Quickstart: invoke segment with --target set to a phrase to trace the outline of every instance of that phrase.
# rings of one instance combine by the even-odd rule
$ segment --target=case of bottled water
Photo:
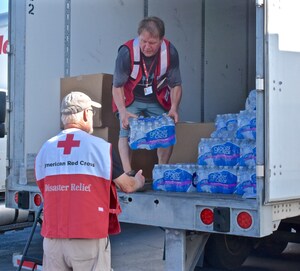
[[[197,171],[197,179],[196,183],[197,191],[200,192],[214,193],[231,194],[235,191],[237,183],[237,167],[199,167]]]
[[[175,124],[173,119],[165,114],[161,116],[155,117],[151,117],[143,118],[145,117],[134,118],[130,118],[129,122],[130,130],[129,142],[130,148],[134,150],[139,149],[146,149],[150,150],[162,147],[164,148],[176,144]]]
[[[215,125],[216,129],[215,130],[211,135],[212,138],[219,138],[224,139],[233,138],[235,135],[237,128],[237,120],[238,114],[222,114],[216,116]]]
[[[237,165],[240,157],[240,148],[238,140],[232,139],[225,140],[217,138],[207,138],[205,139],[201,139],[198,148],[198,164],[204,166],[233,166]]]
[[[172,192],[191,192],[196,191],[196,187],[192,185],[194,180],[195,179],[198,166],[195,164],[155,164],[153,171],[153,190],[167,191]]]
[[[239,160],[240,156],[240,152],[239,141],[232,139],[225,140],[219,139],[214,142],[211,146],[211,152],[213,161],[215,166],[236,166]]]

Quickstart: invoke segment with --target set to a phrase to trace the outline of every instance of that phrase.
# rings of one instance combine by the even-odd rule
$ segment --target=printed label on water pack
[[[213,146],[212,149],[212,155],[214,163],[217,166],[233,166],[237,165],[240,155],[240,147],[237,145],[231,142],[226,142],[225,144],[221,144]]]
[[[172,170],[172,169],[164,171],[163,176],[163,178],[156,180],[154,180],[153,185],[153,190],[159,190],[171,192],[187,192],[191,185],[192,185],[192,181],[193,175],[188,172],[184,170],[177,168]]]
[[[149,118],[136,119],[131,121],[129,142],[130,148],[134,150],[139,149],[146,149],[150,150],[160,148],[165,148],[175,144],[176,142],[175,125],[166,124],[167,118],[159,117],[156,118],[153,117]],[[164,120],[165,124],[162,123]]]

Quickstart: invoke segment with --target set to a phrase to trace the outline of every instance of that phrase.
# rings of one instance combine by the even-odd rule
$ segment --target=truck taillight
[[[252,217],[248,212],[242,211],[244,212],[240,212],[237,217],[237,222],[239,226],[243,229],[249,229],[252,225],[253,222]]]
[[[206,208],[202,210],[200,214],[200,218],[203,223],[207,225],[209,225],[213,223],[214,218],[214,214],[212,209]]]
[[[42,198],[39,194],[35,194],[34,199],[34,203],[36,206],[40,206],[42,202]]]
[[[19,198],[18,192],[17,191],[14,195],[14,199],[16,204],[18,204]]]

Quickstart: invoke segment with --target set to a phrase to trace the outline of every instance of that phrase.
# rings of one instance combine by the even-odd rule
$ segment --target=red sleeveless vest
[[[167,112],[171,106],[170,94],[170,90],[168,86],[164,84],[162,84],[164,87],[158,89],[157,87],[164,78],[170,64],[170,42],[164,38],[159,51],[158,52],[160,57],[158,59],[154,74],[154,83],[152,87],[158,102]],[[125,104],[126,107],[133,103],[134,99],[133,91],[136,86],[142,77],[142,68],[140,59],[140,51],[139,40],[140,39],[136,38],[128,41],[123,45],[129,47],[131,62],[131,73],[129,79],[124,86]],[[117,112],[117,108],[113,100],[113,112]]]
[[[77,129],[67,129],[45,143],[39,152],[36,158],[35,169],[37,183],[42,193],[44,200],[44,213],[42,231],[42,236],[50,238],[105,238],[109,234],[115,234],[120,232],[120,227],[117,216],[121,211],[114,182],[111,181],[112,171],[111,145],[100,138],[95,137]]]

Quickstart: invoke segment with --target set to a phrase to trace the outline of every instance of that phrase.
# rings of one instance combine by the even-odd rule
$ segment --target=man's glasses
[[[97,111],[92,108],[90,108],[86,110],[93,112],[91,113],[93,113],[93,116],[95,116],[96,112]]]

